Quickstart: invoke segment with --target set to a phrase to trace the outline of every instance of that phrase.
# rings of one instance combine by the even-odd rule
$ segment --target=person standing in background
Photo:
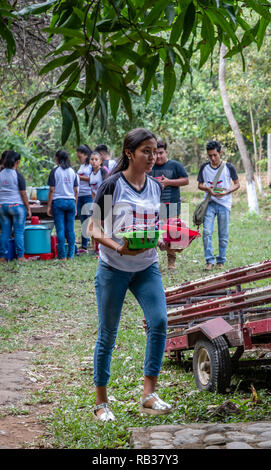
[[[71,167],[70,161],[68,153],[62,150],[56,151],[56,160],[57,166],[51,170],[48,181],[48,185],[50,186],[47,212],[48,216],[53,216],[57,235],[57,243],[58,259],[71,259],[74,257],[75,247],[75,240],[74,223],[75,219],[78,194],[78,179],[76,173]],[[68,247],[68,252],[66,257],[65,242],[65,236],[67,237]]]
[[[209,159],[209,162],[204,163],[200,169],[197,180],[199,189],[205,192],[205,198],[208,192],[212,195],[206,211],[203,224],[203,238],[204,252],[206,264],[205,270],[213,270],[215,260],[213,252],[212,238],[214,227],[215,218],[217,216],[219,244],[219,255],[216,257],[217,267],[223,269],[226,258],[226,253],[228,242],[230,214],[232,203],[232,193],[240,188],[238,176],[235,168],[231,163],[227,162],[224,167],[215,188],[213,186],[213,182],[222,163],[221,157],[222,155],[222,148],[219,142],[211,140],[207,143],[206,148]],[[233,189],[231,186],[231,179],[233,182]]]
[[[181,163],[177,161],[168,159],[167,142],[161,139],[158,139],[157,144],[157,158],[154,166],[149,174],[156,179],[162,184],[163,189],[161,197],[161,202],[166,204],[166,219],[170,218],[179,217],[181,209],[180,194],[180,187],[189,184],[188,176],[185,169]],[[168,269],[176,269],[176,251],[172,249],[168,246],[166,249],[167,251],[168,265]]]
[[[110,157],[107,146],[103,144],[99,144],[95,149],[95,151],[99,153],[102,157],[103,161],[103,166],[107,168],[108,168],[110,175],[117,164],[116,160],[111,158]]]
[[[0,173],[0,224],[2,230],[0,240],[0,261],[6,261],[8,250],[8,245],[12,230],[12,226],[14,230],[14,237],[16,253],[19,261],[27,261],[24,257],[24,232],[26,215],[31,219],[31,212],[26,191],[26,185],[24,177],[17,171],[20,163],[20,154],[12,150],[5,152],[4,167]]]
[[[90,159],[92,151],[89,146],[85,145],[80,145],[76,151],[78,159],[81,165],[77,173],[80,180],[78,197],[77,208],[77,214],[82,224],[89,216],[87,208],[83,209],[85,204],[91,204],[93,200],[92,197],[90,183],[90,176],[92,172],[92,167],[90,163]],[[87,251],[89,240],[89,238],[84,237],[82,233],[81,242],[81,250]]]
[[[90,161],[92,168],[92,172],[90,176],[90,185],[93,201],[96,196],[97,192],[99,188],[103,182],[109,175],[109,174],[103,166],[103,159],[100,153],[94,150],[91,155]],[[92,254],[97,256],[99,253],[99,245],[92,236],[92,244],[93,250]]]
[[[91,155],[90,162],[90,163],[92,167],[92,171],[90,177],[90,182],[89,182],[91,190],[93,201],[95,197],[98,189],[104,180],[108,177],[108,173],[103,166],[103,159],[101,155],[98,151],[93,151]]]

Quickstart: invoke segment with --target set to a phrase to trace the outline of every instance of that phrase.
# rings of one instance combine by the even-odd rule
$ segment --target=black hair
[[[9,151],[7,150],[5,150],[2,154],[0,158],[0,165],[4,165],[5,160],[7,155]]]
[[[207,144],[206,147],[207,153],[209,149],[210,150],[215,150],[215,149],[219,152],[221,151],[221,147],[222,148],[220,143],[214,140],[210,140]]]
[[[4,151],[4,168],[11,169],[14,167],[15,163],[21,159],[21,158],[20,154],[14,151],[14,150]],[[3,154],[2,155],[3,157]]]
[[[64,169],[68,169],[71,165],[69,155],[66,151],[62,150],[58,150],[55,155],[58,161],[59,166]]]
[[[164,150],[167,150],[167,142],[164,140],[160,138],[158,138],[157,143],[157,148],[164,148]]]
[[[129,166],[129,160],[126,154],[125,150],[128,149],[133,152],[139,147],[142,142],[146,140],[153,139],[157,140],[156,136],[150,131],[144,128],[137,128],[130,131],[124,138],[122,154],[117,164],[113,170],[112,174],[122,171],[126,170]]]
[[[81,144],[76,150],[76,152],[79,152],[85,155],[87,155],[86,162],[85,160],[85,165],[89,164],[90,158],[92,151],[90,147],[86,144]]]
[[[103,152],[108,153],[108,147],[104,144],[99,144],[99,145],[95,147],[95,151],[99,152]]]

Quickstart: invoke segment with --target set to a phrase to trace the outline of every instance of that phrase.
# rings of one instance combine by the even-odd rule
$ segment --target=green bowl
[[[157,246],[158,240],[160,235],[166,231],[164,230],[144,230],[146,231],[141,231],[125,232],[117,234],[117,236],[125,238],[128,240],[128,248],[132,250],[136,250],[144,248],[153,248]]]

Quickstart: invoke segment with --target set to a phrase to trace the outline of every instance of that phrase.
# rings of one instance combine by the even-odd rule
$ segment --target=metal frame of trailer
[[[242,284],[257,281],[271,277],[271,260],[230,270],[220,274],[189,282],[165,290],[168,309],[168,332],[165,351],[170,359],[181,360],[184,351],[193,350],[193,370],[196,383],[199,388],[205,390],[223,392],[229,386],[232,373],[238,367],[240,358],[245,351],[260,350],[265,352],[271,349],[271,285],[249,289],[243,289]],[[264,359],[260,361],[261,365],[267,365],[271,364],[271,359]],[[235,353],[230,357],[230,348],[236,348]],[[254,359],[253,364],[257,365],[258,361]]]

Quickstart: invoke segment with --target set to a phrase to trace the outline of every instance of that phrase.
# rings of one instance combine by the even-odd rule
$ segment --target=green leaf
[[[172,27],[170,38],[170,41],[168,41],[172,44],[175,44],[178,40],[182,32],[184,19],[185,15],[185,11],[183,11],[177,18]]]
[[[79,123],[76,112],[75,111],[73,107],[70,102],[65,102],[69,110],[73,120],[73,123],[75,128],[77,140],[77,145],[81,144],[80,143],[80,134]]]
[[[257,37],[257,41],[258,51],[261,47],[265,36],[266,29],[269,23],[269,20],[263,17],[264,18],[261,18],[258,31]]]
[[[101,130],[104,131],[105,131],[107,122],[107,102],[106,95],[103,91],[102,94],[97,96],[100,103],[101,119]]]
[[[64,92],[69,89],[74,89],[77,85],[79,81],[80,77],[80,68],[78,64],[74,64],[74,70],[70,76],[66,84],[65,85]]]
[[[225,19],[222,14],[221,14],[217,11],[213,9],[206,9],[205,11],[209,18],[212,23],[217,25],[221,27],[222,31],[228,35],[232,40],[234,44],[237,44],[238,40],[232,27]]]
[[[22,16],[22,17],[33,14],[34,15],[42,13],[48,11],[52,6],[57,4],[58,2],[59,4],[59,0],[50,0],[45,2],[37,4],[33,4],[28,6],[17,12],[13,12],[17,16]]]
[[[2,19],[0,19],[0,34],[7,44],[8,56],[8,61],[10,62],[13,55],[15,55],[16,51],[16,45],[15,41],[11,32]]]
[[[152,80],[151,80],[146,90],[145,99],[145,105],[147,106],[148,103],[150,99],[152,91]]]
[[[148,26],[154,23],[160,16],[163,10],[165,9],[169,2],[167,1],[169,0],[159,0],[155,2],[155,5],[151,11],[146,17],[144,21],[144,26]]]
[[[62,125],[62,135],[61,137],[62,141],[62,145],[64,145],[68,139],[70,135],[72,128],[73,120],[73,116],[71,112],[67,102],[61,102]]]
[[[141,92],[143,94],[144,92],[147,88],[150,82],[154,75],[159,64],[159,54],[157,54],[151,58],[149,64],[149,65],[145,71],[144,79]]]
[[[195,7],[193,3],[191,2],[187,9],[184,17],[183,30],[181,41],[181,45],[184,46],[188,39],[192,31],[194,25],[196,13]]]
[[[43,91],[45,92],[42,92],[30,99],[26,104],[18,113],[16,116],[16,119],[29,107],[33,104],[36,103],[43,98],[50,95],[51,93],[51,91],[46,91],[48,92]]]
[[[74,71],[75,65],[76,64],[72,63],[66,68],[60,76],[57,81],[57,85],[58,85],[68,78]]]
[[[85,39],[84,35],[82,32],[71,28],[63,27],[54,28],[48,27],[49,28],[44,28],[43,31],[53,34],[58,34],[68,37],[80,39],[84,44]]]
[[[73,7],[73,9],[74,13],[78,16],[81,21],[84,22],[85,20],[85,15],[84,11],[83,11],[76,7]]]
[[[94,57],[94,63],[96,75],[96,80],[98,83],[104,70],[104,68],[101,62]]]
[[[207,15],[204,15],[202,19],[202,22],[201,35],[204,40],[210,44],[211,48],[213,48],[216,42],[215,35],[214,27],[212,23]]]
[[[109,90],[110,106],[111,112],[114,119],[115,120],[116,120],[117,114],[119,108],[120,100],[121,97],[119,93],[117,93],[112,89]]]
[[[169,3],[166,7],[165,10],[165,14],[168,21],[168,23],[170,26],[173,22],[175,17],[175,10],[174,5],[173,3]]]
[[[205,43],[201,43],[200,48],[200,62],[198,67],[201,68],[205,63],[208,59],[208,58],[212,51],[212,48],[211,48],[209,43],[207,42]]]
[[[263,5],[259,2],[256,0],[245,0],[244,3],[249,7],[250,7],[259,14],[266,19],[271,20],[271,15],[269,11],[270,6],[270,3],[265,1]],[[269,3],[268,7],[267,5]]]
[[[74,61],[80,57],[80,54],[76,51],[75,51],[70,55],[62,56],[58,58],[54,59],[47,64],[39,71],[39,75],[47,74],[50,71],[61,66],[69,64],[69,63]]]
[[[172,99],[176,86],[176,77],[175,73],[174,68],[170,62],[169,61],[166,65],[165,63],[164,72],[164,77],[163,100],[161,109],[162,115],[165,115],[168,109]]]
[[[43,104],[38,110],[33,119],[32,119],[28,128],[27,136],[29,136],[34,130],[40,120],[50,111],[53,106],[55,102],[55,100],[51,99],[44,103]]]
[[[131,99],[129,94],[127,90],[127,89],[124,88],[122,92],[122,99],[123,103],[128,115],[130,122],[132,121],[132,108]]]

